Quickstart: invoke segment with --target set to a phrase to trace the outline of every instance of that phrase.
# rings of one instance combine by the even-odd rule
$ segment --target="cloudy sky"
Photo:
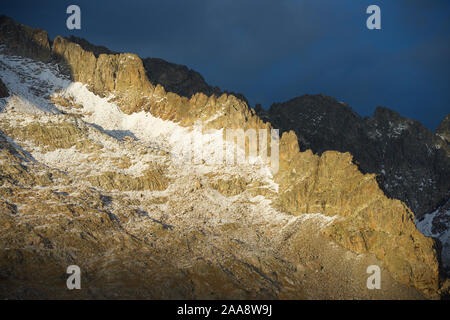
[[[348,103],[362,116],[371,116],[376,106],[389,107],[408,117],[419,120],[433,131],[450,109],[450,0],[258,0],[198,0],[56,1],[3,0],[0,5],[0,12],[22,23],[47,30],[51,38],[57,35],[73,35],[85,38],[95,44],[105,45],[113,50],[136,53],[143,57],[157,57],[187,66],[201,73],[209,84],[218,85],[221,89],[243,93],[252,105],[260,102],[266,109],[274,102],[283,102],[299,95],[322,93]],[[80,5],[82,13],[82,28],[79,32],[66,29],[66,7],[71,4]],[[367,30],[366,25],[366,8],[373,3],[381,7],[382,30]]]

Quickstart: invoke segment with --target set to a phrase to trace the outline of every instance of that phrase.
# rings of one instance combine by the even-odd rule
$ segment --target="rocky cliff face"
[[[24,57],[28,57],[42,61],[48,62],[51,58],[50,51],[50,45],[47,32],[37,28],[33,28],[20,24],[5,16],[0,15],[0,43],[7,46],[7,50],[11,53],[19,55]]]
[[[0,100],[5,107],[0,119],[4,165],[2,169],[2,213],[1,264],[5,280],[2,296],[24,297],[69,295],[59,283],[65,265],[76,263],[84,266],[91,291],[81,293],[88,297],[109,297],[112,287],[122,297],[187,298],[403,298],[438,297],[440,283],[437,257],[433,240],[416,231],[413,214],[403,202],[388,199],[378,187],[374,175],[361,173],[349,153],[323,152],[320,156],[300,149],[295,132],[284,133],[280,142],[280,171],[273,177],[265,164],[256,165],[244,164],[230,168],[206,163],[176,162],[178,148],[189,138],[205,134],[196,125],[200,120],[206,129],[241,128],[269,129],[273,125],[263,121],[244,101],[233,95],[210,96],[199,92],[189,98],[167,91],[163,86],[151,84],[144,62],[136,55],[84,50],[81,45],[59,37],[52,42],[51,55],[54,62],[38,65],[35,61],[9,56],[26,52],[29,39],[21,36],[22,26],[16,25],[16,35],[3,43],[8,47],[1,54],[1,71],[12,98]],[[365,287],[366,269],[371,263],[382,266],[385,289],[378,292],[370,291]],[[70,72],[70,80],[58,71],[56,64]],[[39,72],[52,75],[45,86]],[[32,277],[22,278],[24,274],[39,275],[40,283]],[[41,286],[42,278],[55,286]],[[47,91],[30,90],[38,85]]]
[[[208,85],[204,79],[199,73],[187,68],[186,66],[174,64],[158,58],[146,58],[142,60],[148,76],[151,82],[156,85],[160,84],[168,91],[176,93],[181,96],[184,96],[189,98],[196,93],[203,93],[209,96],[214,94],[219,95],[223,92],[217,87],[212,87]]]
[[[301,150],[311,150],[315,153],[321,154],[329,150],[351,153],[362,172],[376,174],[379,185],[389,197],[403,200],[415,214],[417,218],[422,218],[424,214],[432,212],[447,201],[450,196],[450,150],[445,142],[438,136],[416,121],[402,117],[397,113],[386,108],[377,108],[373,117],[367,118],[362,118],[353,111],[348,105],[341,103],[330,97],[320,95],[314,96],[309,95],[293,99],[285,103],[273,105],[269,111],[259,110],[258,114],[264,119],[283,131],[293,130],[297,134]]]

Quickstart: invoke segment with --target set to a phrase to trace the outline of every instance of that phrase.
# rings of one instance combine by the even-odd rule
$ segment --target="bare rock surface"
[[[9,92],[7,88],[2,81],[0,77],[0,98],[4,98],[9,96]]]
[[[259,110],[259,116],[284,132],[292,130],[298,135],[299,144],[302,151],[310,149],[315,153],[321,154],[329,150],[351,153],[362,172],[376,174],[380,186],[388,196],[404,201],[419,219],[425,214],[430,213],[447,201],[450,197],[450,150],[444,140],[425,127],[417,121],[403,117],[394,111],[381,107],[377,108],[373,116],[368,118],[362,118],[347,105],[337,101],[333,98],[321,95],[305,95],[280,104],[273,104],[269,111]]]

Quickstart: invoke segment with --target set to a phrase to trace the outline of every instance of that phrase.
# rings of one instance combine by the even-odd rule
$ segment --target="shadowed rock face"
[[[86,293],[91,297],[99,297],[119,286],[121,297],[190,298],[220,297],[225,298],[330,298],[375,297],[364,286],[366,264],[383,264],[389,289],[377,297],[401,298],[436,297],[439,285],[438,265],[433,240],[420,234],[415,227],[413,214],[401,201],[388,199],[379,188],[374,175],[360,173],[350,154],[333,151],[315,155],[310,151],[301,152],[295,132],[286,132],[280,140],[280,169],[274,179],[279,186],[278,192],[261,193],[273,203],[260,208],[253,205],[254,190],[247,190],[247,186],[261,185],[262,181],[249,182],[235,179],[209,181],[209,177],[195,171],[195,176],[180,176],[170,185],[157,165],[148,172],[150,182],[133,185],[130,176],[118,175],[111,172],[89,179],[75,175],[78,163],[68,168],[68,176],[47,173],[43,182],[38,182],[43,168],[36,163],[36,170],[22,158],[17,158],[15,148],[4,137],[2,148],[6,162],[1,176],[8,184],[4,192],[1,241],[8,250],[1,251],[0,262],[6,269],[7,288],[14,288],[18,297],[38,295],[43,290],[50,297],[57,295],[58,290],[46,291],[28,279],[21,281],[21,274],[37,272],[44,279],[58,280],[54,276],[62,267],[76,260],[88,265],[88,280],[101,287],[98,292]],[[127,114],[146,111],[159,118],[176,122],[187,128],[198,120],[209,121],[207,128],[271,128],[242,100],[233,95],[223,94],[219,97],[197,93],[188,99],[150,82],[144,63],[137,55],[110,53],[96,47],[87,52],[82,46],[57,36],[52,44],[52,56],[69,69],[73,80],[84,83],[93,92],[103,97],[113,94],[121,110]],[[30,145],[43,137],[32,134],[41,129],[16,130],[15,122],[6,116],[3,125],[7,134]],[[68,136],[75,132],[60,124],[45,130],[63,138],[64,145],[57,148],[78,147],[100,156],[104,151],[96,152],[89,142],[79,146]],[[172,188],[166,199],[132,198],[122,191],[163,190],[168,185]],[[349,128],[353,135],[359,135],[363,128],[351,126],[357,115],[342,104],[345,115],[339,129]],[[127,154],[135,156],[145,152],[136,145],[127,146]],[[323,214],[327,223],[309,222],[310,214]],[[217,194],[211,195],[208,187],[223,192],[225,205],[217,202]],[[19,40],[14,53],[26,52],[28,42]],[[156,158],[164,164],[171,164],[168,155],[156,154]],[[34,292],[22,292],[19,285],[28,281]],[[79,190],[79,180],[90,184],[87,189]],[[88,126],[79,122],[87,137],[99,136],[87,134]],[[147,209],[160,215],[159,219],[150,218]],[[357,283],[344,289],[341,281]],[[320,96],[324,103],[333,104],[332,99]],[[379,125],[376,120],[371,126],[376,134]],[[25,221],[36,211],[28,228]],[[122,141],[115,141],[117,148],[125,148]],[[190,184],[197,179],[203,182],[191,188]],[[385,119],[384,110],[380,109],[378,118]],[[26,206],[18,206],[24,198],[28,201]],[[271,210],[267,216],[261,215],[261,210]],[[39,190],[42,185],[50,186],[50,190]],[[303,287],[311,290],[309,294],[298,289]],[[13,178],[14,174],[22,176],[19,182]],[[58,190],[60,185],[66,186],[64,193]],[[49,209],[44,203],[57,203]],[[55,210],[61,211],[62,215],[52,215]],[[158,207],[162,200],[168,206]],[[218,289],[211,295],[210,287]],[[243,197],[235,201],[230,196]]]
[[[52,54],[57,57],[70,68],[70,72],[74,81],[81,82],[87,84],[92,91],[103,97],[111,93],[114,93],[120,96],[120,104],[128,106],[129,110],[140,109],[146,102],[145,95],[151,94],[154,88],[146,76],[144,67],[140,58],[133,54],[101,54],[97,57],[91,51],[86,51],[79,45],[60,37],[56,37],[52,46]]]
[[[0,77],[0,98],[4,98],[9,96],[9,94],[8,90],[2,81]]]
[[[450,169],[449,148],[442,139],[416,121],[402,117],[397,113],[386,108],[377,108],[373,117],[367,118],[362,118],[353,111],[348,105],[341,103],[330,97],[319,95],[306,95],[281,104],[275,104],[267,111],[259,109],[257,113],[264,120],[271,122],[273,126],[283,131],[293,130],[297,134],[301,151],[310,149],[315,153],[321,154],[329,150],[351,153],[362,172],[367,173],[375,173],[380,186],[385,192],[390,197],[402,200],[411,208],[418,218],[433,211],[447,201],[450,196]]]

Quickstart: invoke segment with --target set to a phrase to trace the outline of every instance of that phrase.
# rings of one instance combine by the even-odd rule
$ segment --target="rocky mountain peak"
[[[18,23],[6,16],[0,14],[0,43],[7,45],[7,50],[12,53],[25,57],[31,58],[42,61],[47,62],[51,60],[50,49],[50,44],[47,31],[36,28],[32,28]]]
[[[362,171],[368,173],[376,173],[379,177],[380,187],[391,197],[405,201],[412,210],[420,217],[427,213],[431,212],[448,199],[449,195],[449,174],[450,166],[448,158],[448,148],[443,145],[439,138],[417,121],[405,118],[394,111],[383,107],[376,108],[373,117],[362,118],[353,111],[349,106],[334,99],[318,95],[319,96],[304,96],[290,100],[281,104],[274,104],[267,112],[261,110],[257,113],[264,119],[283,131],[294,130],[298,137],[301,150],[311,149],[315,153],[321,154],[328,150],[336,150],[342,152],[350,152]]]
[[[223,92],[217,87],[212,87],[208,85],[204,79],[199,73],[192,70],[183,65],[173,64],[159,58],[145,58],[143,61],[149,80],[154,84],[160,84],[168,91],[176,93],[181,96],[184,96],[189,98],[196,93],[200,92],[209,96],[214,94],[219,95]]]
[[[398,119],[402,118],[399,113],[393,110],[386,107],[378,106],[375,109],[373,117],[382,120],[391,120]]]
[[[141,58],[149,80],[154,86],[161,85],[168,92],[172,92],[184,97],[189,98],[197,93],[202,93],[208,96],[215,95],[219,96],[224,93],[219,87],[212,87],[207,83],[201,74],[185,66],[169,62],[160,58],[148,58]],[[84,51],[91,52],[98,58],[102,54],[119,54],[103,46],[95,45],[82,38],[71,36],[64,38],[70,42],[78,44]],[[229,93],[238,97],[242,100],[247,101],[245,97],[241,94]]]

